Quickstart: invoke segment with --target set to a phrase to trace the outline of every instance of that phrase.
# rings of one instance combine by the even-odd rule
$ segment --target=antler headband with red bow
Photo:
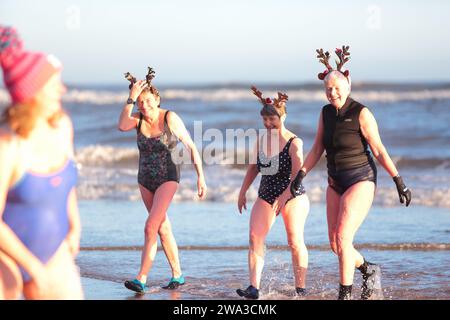
[[[344,45],[341,49],[336,47],[335,54],[339,57],[339,61],[336,60],[337,69],[336,70],[342,73],[345,77],[349,77],[349,70],[342,71],[342,68],[347,61],[349,61],[350,57],[349,46]],[[319,58],[320,63],[324,64],[327,69],[323,72],[318,74],[318,79],[323,80],[329,72],[333,71],[333,69],[329,63],[330,53],[327,51],[324,53],[322,48],[316,50],[317,54],[317,58]]]
[[[156,94],[160,94],[154,86],[152,86],[151,82],[154,78],[155,76],[155,72],[152,67],[148,67],[148,72],[146,76],[146,81],[148,85],[148,88],[153,92],[154,90]],[[124,75],[127,80],[130,81],[129,89],[131,89],[131,88],[136,81],[137,83],[137,79],[128,72],[127,71]]]
[[[277,108],[281,108],[281,104],[287,102],[288,100],[288,95],[284,93],[280,92],[278,92],[278,98],[272,99],[269,97],[263,98],[262,94],[263,93],[254,86],[251,87],[251,88],[254,94],[254,95],[258,97],[263,106],[269,114],[275,114],[279,116],[280,116],[279,111],[278,113]]]

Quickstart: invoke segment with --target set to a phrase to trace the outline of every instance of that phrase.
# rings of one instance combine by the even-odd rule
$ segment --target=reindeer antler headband
[[[136,84],[137,80],[137,79],[128,72],[127,71],[124,75],[127,80],[130,81],[129,89],[131,89],[135,82]]]
[[[263,110],[264,110],[269,114],[280,116],[279,112],[276,109],[281,108],[281,104],[287,103],[288,99],[288,95],[284,93],[278,92],[278,98],[272,99],[269,97],[263,98],[262,94],[263,93],[254,86],[251,87],[251,88],[254,94],[254,95],[258,97],[263,106]]]
[[[349,74],[349,70],[342,71],[342,68],[347,61],[349,61],[350,57],[349,46],[344,45],[341,49],[336,47],[335,54],[339,57],[339,61],[335,60],[337,66],[336,70],[340,72],[348,79]],[[323,80],[329,72],[333,71],[333,69],[329,63],[330,53],[327,51],[324,53],[322,48],[316,50],[317,54],[317,58],[319,58],[320,63],[324,64],[327,69],[323,72],[318,74],[318,79]]]
[[[154,93],[159,95],[159,93],[157,89],[151,84],[152,81],[155,77],[155,72],[152,67],[148,67],[148,71],[146,77],[146,81],[148,85],[148,88]],[[131,89],[131,88],[137,80],[137,79],[128,72],[127,71],[124,75],[127,80],[130,81],[129,89]]]
[[[154,79],[155,75],[155,71],[152,69],[154,68],[148,67],[148,72],[146,76],[146,81],[148,85],[149,88],[153,88],[152,87],[151,81]]]

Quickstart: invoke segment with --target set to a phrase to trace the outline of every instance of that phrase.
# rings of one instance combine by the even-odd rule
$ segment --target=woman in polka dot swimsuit
[[[291,250],[295,281],[296,293],[300,295],[305,295],[305,280],[308,261],[308,254],[303,237],[304,224],[309,211],[309,200],[302,185],[297,189],[293,197],[290,190],[291,177],[300,169],[303,163],[302,140],[293,133],[285,128],[287,95],[279,93],[277,99],[263,98],[261,93],[256,87],[252,87],[254,94],[262,101],[263,107],[260,113],[267,133],[259,137],[255,147],[256,161],[251,161],[249,166],[240,191],[238,203],[239,212],[242,213],[242,208],[246,209],[246,192],[260,171],[262,176],[257,198],[251,211],[249,239],[249,253],[248,258],[250,274],[250,285],[246,290],[238,289],[237,293],[241,296],[252,299],[258,299],[262,271],[264,263],[264,255],[265,239],[278,214],[282,215],[286,229],[288,244]]]

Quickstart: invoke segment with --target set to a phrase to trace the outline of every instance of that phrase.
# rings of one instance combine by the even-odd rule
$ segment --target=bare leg
[[[166,219],[162,223],[158,232],[160,237],[161,242],[164,252],[169,263],[172,271],[172,277],[178,278],[182,275],[179,258],[177,244],[172,231],[171,224],[168,217],[166,215]]]
[[[259,198],[258,197],[252,209],[250,221],[249,242],[249,250],[248,259],[249,263],[250,283],[253,287],[259,289],[260,285],[261,276],[264,264],[265,239],[276,217],[271,205],[265,201]]]
[[[39,299],[52,300],[79,300],[83,299],[83,292],[78,268],[75,264],[73,257],[66,242],[63,242],[51,259],[47,263],[45,267],[49,281],[47,289],[39,294],[33,281],[33,280],[26,282],[23,289],[24,297],[31,300]]]
[[[166,217],[159,228],[158,232],[163,250],[166,256],[172,271],[172,277],[178,277],[182,274],[179,260],[178,251],[177,245],[172,231],[170,222],[167,216]],[[152,207],[154,194],[147,190],[144,186],[139,185],[141,195],[148,212],[150,213]]]
[[[142,282],[145,282],[147,275],[150,270],[156,254],[157,246],[157,235],[162,223],[166,218],[166,213],[172,199],[177,189],[178,183],[173,181],[168,181],[161,185],[155,192],[153,196],[153,201],[145,227],[145,241],[141,259],[141,265],[139,273],[136,278]]]
[[[327,192],[327,211],[328,233],[330,245],[333,252],[338,256],[337,235],[337,228],[340,209],[341,197],[337,192],[332,189],[333,188],[328,187]],[[355,250],[354,254],[357,256],[355,267],[359,267],[363,262],[363,256],[358,257],[358,252]]]
[[[327,211],[327,215],[328,233],[330,246],[332,251],[337,255],[338,251],[337,250],[336,234],[337,228],[337,223],[339,214],[340,202],[341,196],[334,190],[328,186],[326,194]]]
[[[283,217],[287,234],[288,244],[291,250],[292,259],[295,281],[295,288],[305,288],[306,282],[306,275],[308,264],[308,252],[304,240],[304,226],[309,210],[309,200],[306,194],[291,200],[287,203],[282,212]]]
[[[354,236],[370,210],[374,196],[375,188],[375,183],[368,181],[363,181],[357,183],[349,188],[341,197],[339,212],[336,229],[336,238],[339,261],[340,273],[340,280],[342,285],[351,285],[353,282],[354,271],[355,267],[360,266],[364,261],[362,256],[353,246],[353,242]]]

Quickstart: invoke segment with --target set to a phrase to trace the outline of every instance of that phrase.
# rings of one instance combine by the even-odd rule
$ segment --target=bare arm
[[[258,174],[258,171],[256,163],[256,157],[258,150],[257,143],[258,145],[258,139],[254,147],[250,162],[248,166],[247,171],[245,176],[239,193],[238,202],[238,209],[241,214],[242,212],[242,208],[247,209],[246,206],[246,193]]]
[[[15,166],[18,149],[17,143],[12,138],[1,134],[0,139],[0,222],[0,250],[13,259],[16,263],[22,267],[34,278],[34,275],[42,271],[44,267],[38,258],[33,255],[11,229],[3,220],[3,214],[5,209],[7,193],[11,185],[11,180],[13,173],[16,169]]]
[[[304,190],[302,183],[303,178],[307,175],[305,174],[310,171],[317,163],[324,152],[323,139],[324,130],[323,125],[323,117],[321,111],[319,119],[318,127],[314,143],[303,164],[301,168],[297,173],[295,177],[292,181],[289,189],[292,195],[300,195]]]
[[[291,146],[289,151],[292,161],[291,181],[302,167],[303,163],[303,141],[299,138],[292,140]]]
[[[195,167],[197,173],[198,179],[198,195],[202,200],[206,195],[207,187],[206,187],[202,164],[202,160],[200,155],[193,141],[182,120],[175,112],[171,111],[167,117],[168,124],[170,129],[173,133],[183,144],[190,152],[191,160]]]
[[[80,240],[81,234],[81,225],[79,211],[77,201],[76,189],[74,187],[70,193],[68,199],[68,209],[69,223],[70,225],[68,234],[66,238],[68,244],[71,252],[73,256],[77,255],[79,251]]]
[[[240,194],[246,195],[245,194],[257,176],[258,174],[257,165],[255,164],[249,164],[249,165],[240,190]]]
[[[136,128],[138,123],[139,119],[136,115],[137,114],[132,114],[133,106],[132,104],[126,105],[125,105],[121,113],[119,120],[118,126],[118,130],[123,131],[121,132],[129,131]]]
[[[367,141],[371,149],[374,156],[378,161],[385,169],[391,177],[398,175],[398,172],[393,162],[383,144],[380,137],[377,123],[373,115],[368,108],[362,108],[359,118],[360,123],[361,131],[364,137]]]
[[[375,157],[393,179],[393,180],[396,185],[400,203],[404,203],[409,206],[412,196],[411,191],[407,188],[399,174],[397,169],[382,142],[379,133],[377,123],[373,115],[368,108],[362,108],[359,118],[361,131],[368,143]]]
[[[307,155],[304,163],[301,169],[303,172],[307,173],[314,168],[314,167],[320,159],[324,151],[323,140],[323,128],[322,111],[319,118],[318,127],[314,143],[310,151]]]
[[[77,201],[76,188],[74,187],[70,192],[68,198],[68,209],[69,227],[69,231],[66,237],[66,241],[73,256],[77,255],[79,251],[80,238],[81,234],[81,225]],[[63,138],[67,147],[67,153],[72,159],[74,156],[74,146],[73,142],[74,140],[73,127],[71,119],[66,115],[62,120],[61,128],[63,128]]]
[[[240,193],[245,195],[245,194],[255,179],[258,174],[257,164],[256,163],[258,148],[257,143],[259,142],[256,142],[254,147],[252,156],[250,158],[250,162],[248,166],[247,171],[242,184],[240,191]]]
[[[132,114],[134,104],[125,104],[119,118],[118,125],[118,129],[121,131],[129,131],[133,129],[137,126],[139,119],[136,114]],[[136,82],[130,90],[129,98],[130,98],[134,101],[136,101],[142,91],[147,85],[146,81],[141,80]]]

